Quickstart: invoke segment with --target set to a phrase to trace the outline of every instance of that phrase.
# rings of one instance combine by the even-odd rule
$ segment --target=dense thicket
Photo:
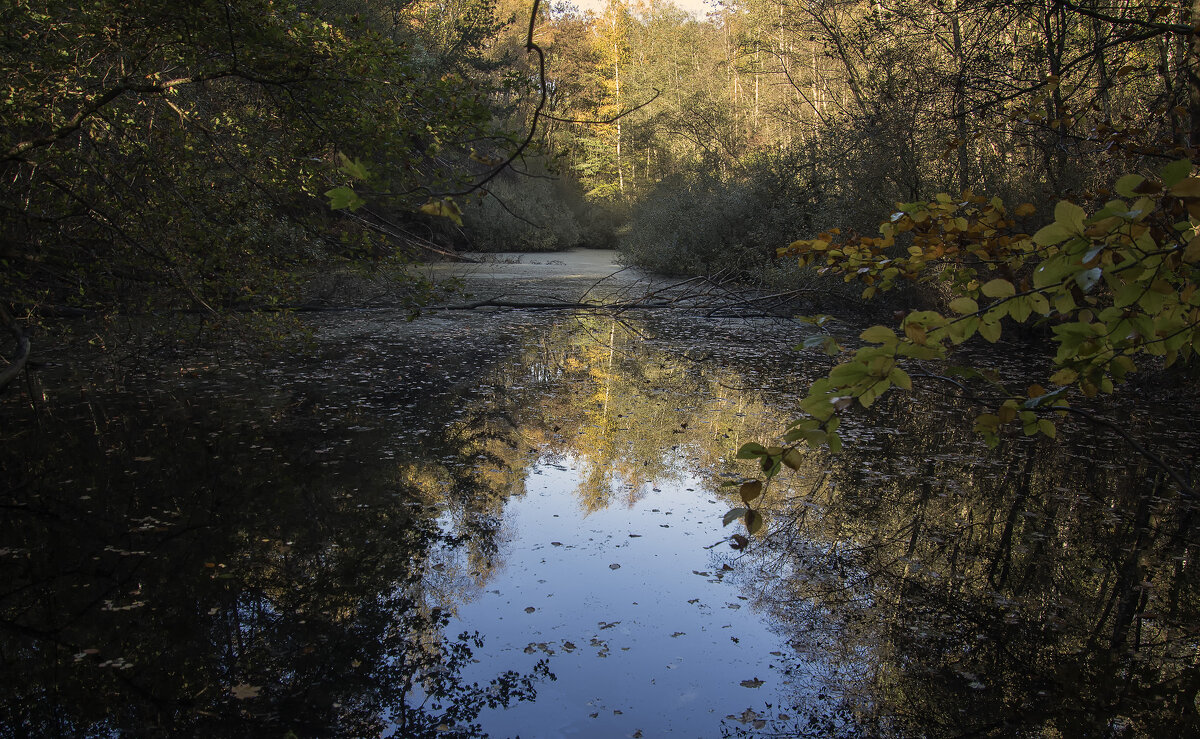
[[[432,2],[387,3],[370,0],[251,0],[243,2],[149,0],[85,3],[39,0],[7,3],[0,10],[0,174],[0,301],[28,319],[66,309],[133,312],[262,306],[290,298],[303,270],[331,259],[385,258],[396,242],[377,239],[369,226],[390,219],[393,232],[420,226],[408,212],[440,191],[460,188],[474,171],[466,155],[506,149],[508,140],[496,126],[484,74],[483,45],[496,29],[490,2],[469,0],[447,8]],[[355,163],[366,162],[375,205],[389,205],[395,213],[330,213],[324,193],[363,171]]]

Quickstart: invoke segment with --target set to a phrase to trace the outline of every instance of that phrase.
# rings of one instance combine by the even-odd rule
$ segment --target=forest
[[[273,736],[478,736],[522,725],[505,710],[549,694],[536,721],[612,721],[612,736],[695,732],[736,736],[1151,736],[1200,730],[1196,511],[1200,324],[1200,0],[712,0],[701,14],[662,0],[607,0],[584,7],[560,0],[9,0],[0,5],[0,577],[1,736],[125,732]],[[678,688],[726,709],[659,711],[662,694],[637,682],[699,677],[734,680]],[[631,690],[625,709],[601,710],[571,679]],[[596,590],[577,621],[549,616],[581,582]],[[596,569],[545,586],[572,556]],[[601,680],[591,675],[634,657],[646,663]],[[662,599],[663,624],[637,609]]]
[[[1055,201],[1102,207],[1118,178],[1194,155],[1200,115],[1194,9],[1171,2],[911,2],[719,2],[701,19],[667,2],[612,2],[587,13],[572,5],[479,0],[388,2],[349,0],[170,3],[13,2],[4,7],[0,68],[5,79],[2,292],[16,326],[74,313],[261,310],[294,303],[307,277],[331,264],[355,267],[462,250],[550,250],[574,247],[618,247],[630,263],[668,273],[732,272],[755,279],[805,280],[812,275],[780,275],[777,249],[834,228],[870,236],[901,204],[964,191],[1032,208],[1021,225],[1048,223]]]

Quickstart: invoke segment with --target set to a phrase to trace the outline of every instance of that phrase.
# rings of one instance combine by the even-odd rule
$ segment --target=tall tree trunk
[[[955,73],[954,88],[954,113],[957,144],[958,186],[964,192],[970,185],[967,115],[965,93],[965,62],[963,58],[961,22],[957,9],[957,3],[951,3],[951,25],[954,54]]]
[[[1190,23],[1192,28],[1186,61],[1184,67],[1188,87],[1190,128],[1188,145],[1191,150],[1190,156],[1194,159],[1200,156],[1200,0],[1193,0],[1190,9]]]
[[[616,143],[615,147],[619,192],[625,194],[622,161],[622,120],[619,116],[616,121]],[[618,45],[614,44],[613,50],[614,56],[614,73],[616,104],[618,116],[621,111],[621,94],[619,64],[620,52]]]

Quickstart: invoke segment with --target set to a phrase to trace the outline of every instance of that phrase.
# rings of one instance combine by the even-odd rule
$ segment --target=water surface
[[[764,505],[767,529],[747,550],[733,550],[721,520],[753,466],[732,459],[741,442],[777,438],[807,381],[828,367],[829,359],[793,350],[807,329],[785,321],[718,319],[666,310],[620,313],[479,309],[431,311],[411,323],[400,309],[313,315],[315,349],[286,356],[203,362],[144,361],[110,379],[75,374],[68,363],[44,368],[33,384],[0,400],[4,515],[0,536],[1,727],[4,735],[435,736],[610,737],[1016,735],[1146,736],[1197,729],[1195,533],[1192,508],[1116,438],[1068,423],[1062,444],[1014,437],[990,451],[970,432],[971,406],[936,391],[893,398],[846,422],[847,450],[837,457],[811,451],[798,471],[772,483]],[[475,297],[521,302],[629,297],[662,284],[612,265],[608,254],[514,256],[501,266],[456,267]],[[1195,464],[1195,405],[1181,396],[1176,403],[1110,408],[1144,443]],[[1014,377],[1022,368],[984,359]]]

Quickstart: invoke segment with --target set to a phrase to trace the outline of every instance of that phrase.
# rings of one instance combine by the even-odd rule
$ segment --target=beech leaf
[[[956,313],[965,315],[978,312],[979,308],[978,304],[973,298],[963,296],[952,300],[949,304],[949,308]]]
[[[756,480],[752,481],[748,481],[742,484],[739,492],[742,500],[748,504],[760,496],[763,490],[763,483],[759,481]]]
[[[898,341],[896,333],[891,329],[884,326],[877,325],[868,328],[860,334],[860,338],[864,341],[872,343],[889,344]]]
[[[1009,297],[1015,294],[1015,289],[1012,283],[1007,280],[996,278],[984,284],[981,289],[982,293],[988,297],[997,298],[1004,298]]]

